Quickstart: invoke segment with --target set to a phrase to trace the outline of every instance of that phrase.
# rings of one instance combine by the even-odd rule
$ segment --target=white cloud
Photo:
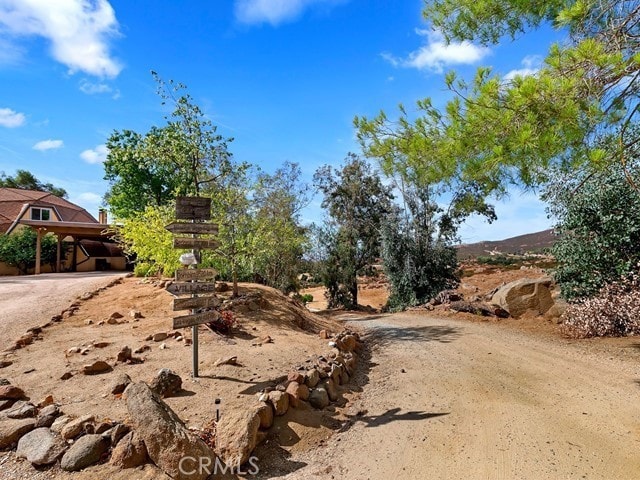
[[[90,95],[106,93],[112,93],[112,88],[108,85],[104,83],[93,83],[85,79],[80,82],[80,90],[84,93]]]
[[[539,71],[542,60],[541,56],[535,55],[531,55],[524,58],[521,63],[523,68],[519,69],[515,69],[510,71],[504,76],[503,81],[509,81],[513,80],[517,75],[522,77],[526,76],[535,75]]]
[[[267,23],[276,26],[284,22],[294,20],[300,16],[303,11],[311,7],[320,5],[329,6],[339,3],[344,0],[235,0],[235,13],[236,19],[242,23],[251,24],[256,24]]]
[[[93,164],[103,163],[106,159],[107,153],[108,155],[108,150],[105,144],[97,145],[94,149],[88,149],[81,152],[80,156],[84,161],[88,163]]]
[[[32,147],[34,150],[45,151],[49,150],[63,148],[64,144],[62,140],[55,140],[49,139],[47,140],[39,141]]]
[[[112,57],[109,50],[109,41],[118,34],[118,24],[113,8],[107,0],[0,0],[0,35],[11,36],[14,41],[19,37],[32,36],[41,36],[50,41],[52,57],[69,68],[70,73],[82,71],[92,75],[104,77],[116,77],[123,67]]]
[[[382,57],[395,67],[415,68],[421,70],[430,70],[440,74],[445,66],[471,64],[478,62],[491,52],[488,48],[476,45],[468,41],[447,43],[440,32],[434,31],[416,29],[416,33],[421,36],[426,38],[426,44],[414,51],[404,58],[400,58],[388,53],[381,54]]]
[[[98,204],[102,201],[102,197],[99,195],[92,192],[85,192],[78,195],[77,198],[79,201],[87,203]]]
[[[7,108],[0,108],[0,125],[9,128],[13,128],[21,126],[24,124],[26,119],[24,114],[16,112],[11,109]]]

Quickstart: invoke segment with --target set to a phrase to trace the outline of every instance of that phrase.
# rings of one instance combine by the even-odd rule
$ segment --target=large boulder
[[[249,458],[257,443],[258,431],[261,423],[261,419],[257,409],[239,411],[230,411],[223,415],[216,427],[216,452],[228,466],[238,467],[245,463]]]
[[[54,463],[64,454],[68,447],[66,442],[59,436],[55,434],[45,427],[41,428],[37,428],[26,434],[18,441],[17,449],[16,453],[18,457],[25,458],[34,465],[48,465]]]
[[[527,311],[531,311],[537,314],[544,314],[553,306],[554,302],[552,298],[550,287],[553,281],[546,276],[545,278],[533,279],[528,278],[517,280],[501,287],[493,296],[491,302],[507,311],[512,317],[517,318],[521,316]]]
[[[66,471],[77,471],[87,467],[96,463],[101,459],[102,455],[108,451],[111,443],[109,436],[98,434],[89,434],[81,437],[70,447],[61,459],[61,468]]]
[[[149,457],[157,466],[174,479],[205,480],[209,474],[206,469],[199,469],[198,464],[215,465],[216,455],[203,441],[188,431],[184,424],[168,405],[143,382],[130,384],[125,391],[126,402],[129,415],[135,431],[141,438],[146,446]]]

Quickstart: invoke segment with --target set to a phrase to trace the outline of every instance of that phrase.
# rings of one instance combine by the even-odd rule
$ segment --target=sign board
[[[200,297],[186,298],[177,298],[173,300],[173,310],[176,311],[189,309],[204,308],[210,307],[214,308],[220,305],[221,301],[218,297],[214,296],[198,296]]]
[[[194,223],[174,222],[164,227],[165,229],[175,234],[218,234],[219,230],[218,224],[210,223]]]
[[[197,314],[187,315],[177,317],[173,318],[173,329],[184,328],[201,324],[212,322],[218,319],[220,315],[217,311],[209,311]]]
[[[182,196],[176,198],[176,218],[184,220],[209,220],[211,217],[211,198],[203,197],[186,197]]]
[[[220,246],[219,242],[213,239],[194,238],[182,237],[174,237],[173,242],[174,248],[183,249],[215,249]]]
[[[194,283],[192,282],[174,282],[165,288],[168,292],[174,295],[192,294],[207,293],[215,293],[215,283],[211,282]]]
[[[216,270],[212,268],[204,268],[202,269],[178,269],[175,273],[175,277],[177,281],[202,280],[206,280],[215,278],[219,274]]]

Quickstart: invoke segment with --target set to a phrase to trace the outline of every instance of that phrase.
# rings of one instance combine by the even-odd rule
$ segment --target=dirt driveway
[[[81,272],[79,273],[58,273],[27,276],[6,276],[0,277],[0,328],[7,343],[23,335],[28,328],[46,323],[51,317],[67,307],[82,293],[93,290],[105,285],[118,276],[123,276],[124,272]]]
[[[307,466],[288,475],[286,479],[319,478],[346,479],[603,479],[640,480],[640,340],[624,339],[578,341],[541,337],[495,324],[466,322],[405,313],[372,317],[353,317],[350,323],[366,329],[374,348],[362,395],[352,399],[341,432],[314,451],[296,455],[291,459]]]

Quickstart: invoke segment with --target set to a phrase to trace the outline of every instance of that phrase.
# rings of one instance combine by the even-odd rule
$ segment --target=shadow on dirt
[[[355,415],[346,415],[349,419],[347,423],[343,425],[340,431],[343,432],[347,430],[359,421],[365,423],[365,428],[377,427],[383,425],[396,421],[419,421],[442,416],[449,415],[449,412],[438,413],[434,413],[419,411],[410,411],[402,413],[400,408],[394,408],[388,410],[380,415],[366,415],[366,413],[359,413]]]
[[[429,325],[418,327],[407,327],[399,326],[386,325],[375,327],[368,331],[364,338],[368,342],[376,346],[385,346],[393,342],[430,342],[449,343],[457,339],[461,334],[461,329],[453,327],[440,325]]]

